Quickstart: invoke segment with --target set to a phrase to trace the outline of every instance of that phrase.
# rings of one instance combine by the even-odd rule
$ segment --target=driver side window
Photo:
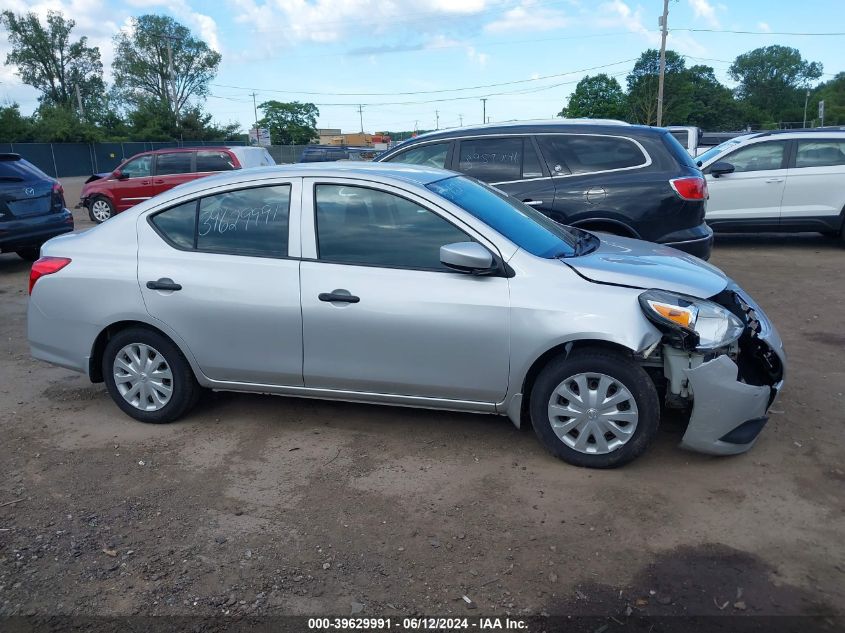
[[[732,164],[735,168],[735,173],[772,170],[784,168],[784,158],[786,145],[786,141],[773,141],[754,144],[737,150],[725,157],[724,161]]]
[[[130,178],[149,177],[151,174],[151,169],[152,155],[144,155],[129,161],[121,169],[121,173],[125,176]]]

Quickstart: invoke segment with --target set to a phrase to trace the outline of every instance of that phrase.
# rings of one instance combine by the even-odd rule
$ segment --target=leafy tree
[[[5,142],[22,142],[32,140],[32,125],[30,119],[21,115],[18,103],[10,103],[5,105],[0,106],[0,138]]]
[[[648,125],[656,125],[658,85],[659,81],[659,50],[649,49],[643,52],[626,79],[628,88],[628,102],[631,116],[636,122]],[[692,111],[692,88],[686,70],[684,58],[674,51],[666,50],[665,56],[664,92],[663,107],[663,125],[686,122]]]
[[[147,14],[133,19],[131,32],[122,32],[115,37],[115,59],[113,63],[116,90],[128,104],[144,108],[147,115],[150,111],[150,100],[157,102],[159,111],[170,113],[170,120],[176,122],[177,114],[188,107],[192,99],[203,98],[208,94],[208,85],[216,75],[222,56],[203,41],[193,37],[189,29],[168,16]],[[172,77],[170,62],[172,57]]]
[[[33,140],[39,142],[96,142],[104,140],[101,130],[95,125],[87,121],[81,121],[75,111],[67,106],[42,104],[32,117]]]
[[[319,110],[313,103],[283,102],[272,100],[262,103],[259,107],[265,116],[258,122],[259,127],[264,127],[270,130],[272,144],[307,144],[317,136],[316,125]]]
[[[715,76],[713,68],[705,65],[694,65],[685,72],[691,88],[691,111],[685,123],[711,131],[725,131],[741,129],[745,123],[744,113],[740,105],[736,102],[730,89],[722,85]]]
[[[737,96],[747,104],[765,113],[771,122],[803,120],[804,93],[811,83],[820,77],[823,69],[821,63],[805,61],[797,49],[778,45],[772,45],[755,49],[738,56],[729,69],[729,76],[740,84],[736,90]]]
[[[818,111],[818,101],[825,100],[825,116],[824,121],[825,125],[845,125],[845,72],[841,72],[827,82],[820,84],[812,94],[808,106],[808,120],[816,119]]]
[[[44,26],[35,13],[19,15],[7,10],[0,13],[0,23],[6,29],[11,47],[5,61],[6,65],[15,65],[23,82],[41,91],[40,102],[47,107],[76,108],[77,101],[75,92],[78,87],[86,111],[100,100],[105,90],[102,74],[103,70],[98,47],[88,47],[86,36],[72,42],[70,36],[75,24],[74,20],[65,18],[61,13],[50,11],[47,15],[47,22]]]
[[[557,116],[569,118],[599,118],[622,119],[627,116],[627,103],[626,96],[617,80],[605,74],[599,74],[594,76],[586,76],[579,81],[566,106]]]

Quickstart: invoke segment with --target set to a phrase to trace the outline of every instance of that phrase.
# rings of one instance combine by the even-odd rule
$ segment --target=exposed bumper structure
[[[761,309],[746,295],[733,285],[727,290],[734,295],[747,326],[746,332],[740,340],[740,354],[739,365],[726,355],[720,355],[693,368],[684,370],[693,399],[693,407],[689,423],[681,442],[682,447],[699,452],[715,455],[730,455],[742,453],[750,449],[767,421],[767,411],[782,388],[785,354],[780,337]]]

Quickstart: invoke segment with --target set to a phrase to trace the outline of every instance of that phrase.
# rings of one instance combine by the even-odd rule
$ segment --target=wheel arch
[[[91,382],[100,383],[104,381],[102,362],[102,357],[109,340],[120,332],[134,327],[146,329],[157,333],[171,341],[179,350],[186,359],[198,380],[201,381],[205,378],[196,363],[193,356],[179,337],[162,327],[145,321],[134,319],[125,319],[116,321],[103,328],[95,338],[88,361],[88,374]]]

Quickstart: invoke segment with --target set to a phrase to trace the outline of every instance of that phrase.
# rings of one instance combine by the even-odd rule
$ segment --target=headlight
[[[670,337],[670,341],[684,349],[710,350],[728,345],[740,337],[745,327],[741,319],[723,307],[713,302],[671,292],[651,289],[638,296],[640,304],[647,318]]]

